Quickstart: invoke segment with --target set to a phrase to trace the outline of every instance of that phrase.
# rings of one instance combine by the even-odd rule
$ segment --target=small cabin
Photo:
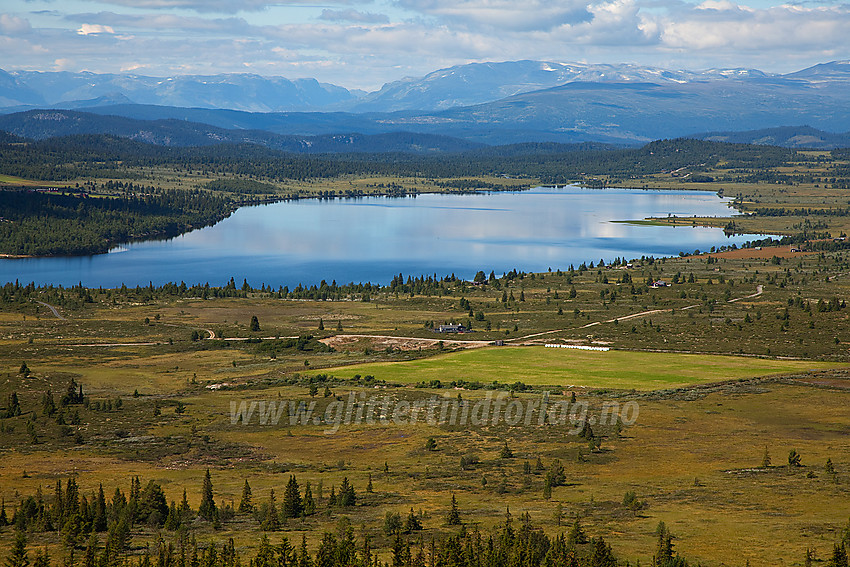
[[[440,333],[463,333],[467,331],[467,329],[464,325],[460,324],[443,324],[435,328],[434,331]]]

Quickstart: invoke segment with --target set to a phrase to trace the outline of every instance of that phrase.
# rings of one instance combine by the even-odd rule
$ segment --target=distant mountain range
[[[109,134],[157,145],[172,146],[203,146],[226,143],[237,144],[247,143],[295,153],[382,153],[393,152],[416,153],[452,153],[482,148],[483,144],[440,135],[403,132],[397,132],[368,135],[358,134],[330,134],[315,136],[282,135],[262,130],[226,129],[201,123],[175,119],[142,120],[110,115],[106,116],[78,111],[49,109],[28,111],[0,116],[0,131],[22,138],[39,140],[53,137],[88,134]]]
[[[146,126],[105,119],[98,126],[89,118],[74,127],[142,139],[147,135],[158,143],[185,144],[189,140],[249,141],[285,150],[301,141],[271,136],[320,137],[357,133],[366,136],[402,132],[448,137],[423,147],[449,147],[460,139],[475,144],[494,145],[527,142],[577,143],[586,141],[632,145],[654,139],[701,135],[709,131],[716,139],[733,138],[733,132],[808,125],[822,134],[800,133],[788,136],[780,132],[754,138],[767,140],[777,134],[778,144],[794,147],[830,147],[847,144],[838,132],[850,131],[850,60],[826,63],[781,76],[750,69],[718,69],[699,72],[679,71],[629,65],[592,65],[529,61],[467,64],[391,83],[372,93],[361,93],[307,79],[296,80],[248,75],[187,76],[167,78],[79,73],[0,72],[0,103],[8,114],[34,107],[78,109],[95,114],[143,120],[182,120],[210,126],[163,124]],[[57,132],[72,125],[73,121],[46,129]],[[212,128],[249,131],[223,133]],[[25,128],[39,130],[33,121]]]
[[[7,72],[0,70],[0,107],[56,107],[79,108],[107,104],[147,104],[209,108],[226,108],[258,112],[314,109],[355,99],[364,93],[310,79],[291,80],[281,77],[266,77],[250,74],[224,74],[209,76],[189,75],[159,78],[133,75],[57,72],[16,71]]]
[[[750,144],[769,145],[801,149],[829,149],[850,147],[850,132],[840,133],[830,133],[807,126],[800,127],[783,127],[737,132],[713,132],[692,136],[693,138],[712,141]]]
[[[441,110],[490,102],[524,93],[551,88],[569,83],[654,83],[667,85],[733,79],[760,79],[769,76],[760,71],[748,69],[714,69],[701,72],[679,71],[631,65],[614,65],[546,62],[525,60],[516,62],[478,63],[457,66],[433,72],[421,78],[408,78],[384,85],[380,90],[353,101],[338,105],[339,109],[357,112],[388,112],[404,110]]]

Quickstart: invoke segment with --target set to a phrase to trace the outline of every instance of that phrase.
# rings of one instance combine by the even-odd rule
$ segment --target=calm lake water
[[[0,260],[0,281],[11,281],[111,287],[181,282],[223,285],[233,276],[239,284],[245,277],[253,286],[312,284],[322,281],[387,283],[394,275],[451,274],[470,279],[479,269],[501,273],[511,270],[542,271],[621,257],[632,259],[643,255],[666,256],[751,240],[753,236],[726,237],[721,229],[637,226],[609,221],[672,215],[729,216],[728,201],[708,192],[623,190],[594,190],[569,187],[560,189],[542,188],[521,192],[459,195],[431,194],[405,198],[367,198],[325,201],[309,200],[243,208],[219,224],[172,239],[129,244],[109,253],[88,257]]]

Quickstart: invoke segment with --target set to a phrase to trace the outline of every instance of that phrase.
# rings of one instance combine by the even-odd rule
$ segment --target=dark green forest
[[[0,142],[0,173],[45,181],[70,181],[81,177],[112,176],[116,179],[131,177],[128,167],[170,166],[212,174],[227,174],[279,181],[327,178],[350,174],[373,174],[436,178],[489,175],[507,175],[539,178],[543,183],[565,183],[590,175],[620,175],[653,173],[688,166],[708,168],[722,161],[732,168],[773,167],[794,158],[796,151],[783,148],[682,139],[656,141],[638,149],[614,150],[596,145],[542,145],[541,151],[534,145],[524,144],[436,156],[395,153],[369,154],[326,154],[306,156],[278,151],[250,144],[230,144],[185,148],[158,146],[106,135],[78,135],[21,144]]]
[[[115,197],[91,197],[84,194],[51,193],[0,190],[0,252],[15,255],[86,255],[106,252],[117,244],[134,240],[176,236],[189,230],[213,224],[227,217],[236,208],[232,201],[209,192],[196,190],[179,191],[158,190],[142,195],[130,195]]]

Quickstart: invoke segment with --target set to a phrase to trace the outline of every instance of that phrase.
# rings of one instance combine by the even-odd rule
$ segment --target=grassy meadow
[[[580,388],[635,390],[659,390],[720,381],[835,368],[833,363],[711,355],[622,351],[591,351],[552,348],[506,346],[508,347],[467,350],[409,362],[364,364],[335,369],[334,374],[342,378],[350,378],[356,375],[372,375],[388,382],[404,384],[429,383],[434,380],[449,383],[453,381],[478,382],[496,381],[507,386],[518,381],[528,385]]]
[[[192,533],[201,543],[233,539],[242,559],[254,556],[262,534],[299,543],[303,534],[311,550],[346,517],[359,540],[368,535],[379,558],[390,562],[393,538],[384,528],[387,511],[406,516],[412,508],[424,527],[412,540],[445,537],[457,531],[444,520],[454,493],[466,526],[488,532],[503,523],[508,507],[515,518],[526,512],[550,536],[566,531],[576,518],[590,536],[606,538],[621,561],[649,563],[655,550],[655,526],[662,520],[674,535],[675,549],[691,562],[713,565],[803,565],[807,548],[817,561],[827,559],[846,523],[850,471],[847,404],[850,324],[844,304],[850,270],[845,252],[790,254],[778,249],[635,261],[631,267],[620,265],[498,277],[481,286],[454,280],[418,293],[387,287],[365,299],[354,292],[323,300],[284,298],[265,288],[205,299],[159,290],[10,290],[0,315],[0,400],[20,399],[21,415],[0,418],[0,493],[10,518],[18,502],[73,476],[86,496],[103,484],[106,494],[129,489],[131,476],[160,483],[168,500],[180,501],[184,488],[191,507],[199,506],[204,470],[210,468],[217,505],[238,507],[244,482],[249,481],[257,508],[267,504],[273,488],[280,499],[289,475],[295,475],[303,490],[309,480],[317,503],[316,513],[284,523],[279,532],[264,532],[255,514],[238,513],[216,529],[204,521],[193,524]],[[592,438],[576,436],[574,424],[364,423],[340,426],[332,435],[326,422],[291,423],[287,414],[275,425],[232,423],[232,403],[305,402],[321,417],[333,403],[373,398],[414,404],[433,399],[475,404],[496,395],[525,404],[538,403],[547,391],[553,401],[578,400],[595,419]],[[87,402],[62,408],[63,424],[42,409],[47,389],[58,401],[72,379],[84,388]],[[142,524],[133,527],[129,555],[139,559],[159,535],[174,537],[169,530]],[[619,427],[600,418],[607,404],[638,403],[636,421]],[[30,546],[46,546],[53,558],[67,558],[68,548],[55,533],[30,532]],[[354,507],[329,506],[330,491],[348,477],[358,496]],[[472,325],[474,332],[455,336],[435,333],[430,325],[454,321]],[[606,345],[606,352],[546,348],[543,343]],[[546,489],[547,475],[561,465],[565,481]],[[0,545],[9,545],[14,531],[0,527]],[[645,286],[658,278],[675,283],[665,289]],[[788,466],[790,451],[799,452],[802,466]],[[63,321],[37,301],[57,307]],[[506,442],[513,456],[501,455]]]

